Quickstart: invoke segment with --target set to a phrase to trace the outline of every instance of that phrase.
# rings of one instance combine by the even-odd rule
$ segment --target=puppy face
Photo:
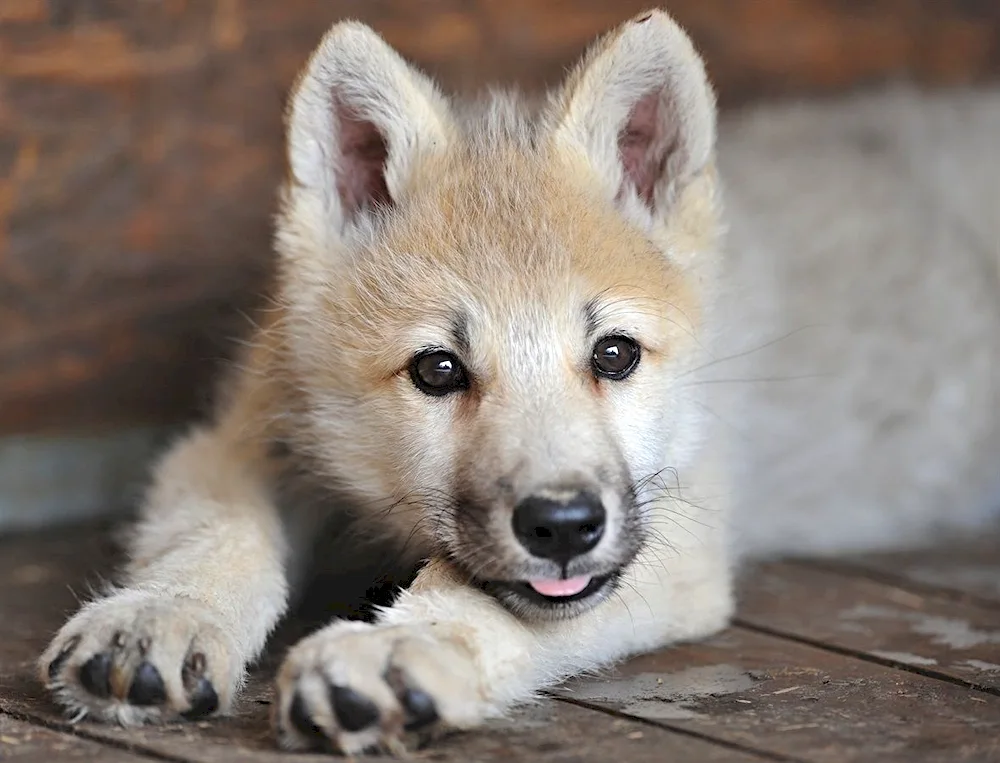
[[[713,185],[706,167],[712,127],[710,103],[687,104],[684,118],[674,113],[704,76],[686,38],[662,14],[618,31],[597,45],[546,108],[534,111],[512,98],[497,97],[459,115],[372,34],[354,27],[322,45],[306,74],[290,115],[290,155],[293,174],[279,231],[289,362],[295,366],[312,451],[341,489],[396,536],[425,538],[476,582],[525,617],[568,617],[601,601],[646,537],[643,508],[656,476],[681,462],[697,437],[698,407],[686,395],[682,377],[698,359],[702,301],[699,260],[709,256],[717,228]],[[367,100],[351,103],[359,84],[343,85],[332,73],[347,69],[380,73]],[[329,151],[310,154],[316,123]],[[669,66],[678,56],[693,70]],[[664,59],[647,72],[651,53]],[[319,161],[333,162],[332,170],[316,170]]]

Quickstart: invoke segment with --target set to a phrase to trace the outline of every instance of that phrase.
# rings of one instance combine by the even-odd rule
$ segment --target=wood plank
[[[623,756],[630,760],[731,760],[760,759],[838,763],[845,761],[1000,761],[1000,697],[819,648],[737,628],[711,640],[636,658],[601,681],[574,681],[559,695],[581,705],[574,710],[549,701],[485,732],[453,736],[417,754],[437,760],[508,760],[530,751],[532,759],[594,761]],[[63,723],[34,683],[33,659],[76,600],[67,586],[107,571],[113,555],[104,532],[75,531],[0,541],[0,696],[7,707],[51,724]],[[273,651],[245,694],[234,719],[129,731],[91,724],[80,727],[101,740],[131,744],[148,753],[201,761],[276,761],[286,759],[274,750],[267,722],[271,694],[267,679],[281,653]],[[813,597],[820,601],[831,580],[814,578]],[[763,597],[778,600],[766,577],[759,577]],[[782,604],[794,609],[800,602],[780,595]],[[617,719],[597,712],[595,708],[620,715]]]
[[[71,587],[84,590],[83,582],[109,570],[115,555],[103,532],[81,531],[0,540],[0,708],[58,729],[70,728],[41,690],[34,673],[34,659],[76,601]],[[750,763],[760,756],[628,720],[549,699],[474,733],[448,736],[415,756],[435,761],[502,761],[526,759],[564,763],[597,763],[621,756],[638,763],[658,763],[664,759]],[[299,761],[303,762],[329,760],[329,756],[285,755],[276,750],[269,726],[269,713],[273,695],[269,680],[284,650],[276,647],[257,670],[231,718],[129,730],[85,722],[76,728],[90,737],[155,755],[206,763]]]
[[[940,85],[996,75],[1000,70],[1000,4],[993,2],[920,2],[916,0],[872,0],[861,4],[844,0],[673,0],[662,4],[688,31],[705,57],[724,106],[756,98],[781,94],[828,93],[888,79],[904,79]],[[543,5],[531,0],[479,0],[477,4],[485,16],[493,59],[488,73],[530,82],[552,82],[580,50],[585,39],[654,4],[645,0],[551,0]]]
[[[104,763],[134,763],[147,762],[155,759],[126,750],[114,748],[75,736],[24,722],[7,715],[0,714],[0,760],[22,763],[51,763],[55,761],[100,761]]]
[[[608,707],[630,717],[643,717],[665,727],[687,731],[753,747],[780,757],[827,763],[869,761],[910,763],[1000,760],[1000,698],[930,678],[735,627],[710,641],[635,658],[605,680],[580,680],[570,683],[561,694],[589,706]]]
[[[983,606],[1000,605],[1000,535],[941,546],[932,550],[864,555],[851,558],[842,563],[856,570],[913,590],[934,592],[961,600],[976,600]]]
[[[337,0],[320,4],[312,0],[133,3],[126,0],[20,0],[0,11],[0,432],[61,431],[176,421],[205,410],[215,369],[231,352],[230,338],[242,335],[269,276],[270,217],[282,169],[281,114],[289,83],[325,29],[338,18],[355,17],[376,25],[389,41],[449,86],[464,90],[489,79],[535,86],[556,81],[590,38],[649,4],[646,0],[558,0],[542,4],[531,0]],[[1000,74],[1000,6],[997,2],[878,0],[861,4],[839,0],[674,0],[667,4],[702,48],[725,105],[765,95],[833,92],[896,77],[937,84],[980,81]]]
[[[281,119],[288,86],[327,27],[343,15],[381,22],[390,38],[434,73],[445,74],[441,62],[470,54],[479,42],[461,15],[462,0],[434,0],[419,4],[341,0],[332,4],[293,0],[280,3],[180,2],[141,4],[111,0],[31,4],[0,25],[0,155],[0,240],[0,432],[109,428],[126,423],[169,422],[204,411],[216,368],[230,354],[232,338],[244,335],[269,273],[271,216],[283,166]]]
[[[641,723],[553,700],[546,700],[533,707],[514,712],[509,719],[493,722],[473,732],[443,736],[421,749],[411,751],[412,758],[442,762],[536,760],[557,763],[597,763],[621,757],[637,763],[659,763],[664,760],[748,763],[770,759]],[[277,763],[281,761],[312,763],[331,760],[329,755],[284,754],[278,751],[268,726],[268,706],[259,705],[249,709],[242,707],[233,718],[208,722],[125,729],[86,723],[79,725],[91,738],[132,746],[149,754],[205,763]],[[65,724],[47,710],[32,707],[25,711],[51,725]]]
[[[931,675],[949,678],[1000,695],[1000,611],[911,591],[849,573],[796,564],[767,564],[756,569],[741,595],[740,622],[766,631],[828,645],[866,655],[885,662],[905,665]]]

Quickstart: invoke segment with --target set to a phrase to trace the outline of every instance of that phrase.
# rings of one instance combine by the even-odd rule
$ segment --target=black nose
[[[605,525],[606,513],[599,499],[591,494],[582,491],[563,502],[537,496],[528,497],[516,505],[513,516],[513,526],[515,534],[524,547],[533,555],[553,560],[564,564],[594,548],[602,537]]]

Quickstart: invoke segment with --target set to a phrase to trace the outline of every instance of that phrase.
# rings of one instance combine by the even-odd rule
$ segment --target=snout
[[[604,534],[607,515],[601,500],[592,493],[585,491],[572,491],[560,494],[528,496],[515,506],[512,520],[515,537],[526,550],[535,557],[551,560],[564,567],[577,557],[587,553],[596,547]]]
[[[521,618],[552,620],[573,617],[593,607],[613,594],[623,574],[634,558],[642,539],[630,493],[622,488],[617,480],[604,478],[541,481],[522,479],[520,491],[513,480],[504,480],[491,501],[463,500],[467,509],[457,515],[459,536],[452,557],[468,571],[475,584]]]

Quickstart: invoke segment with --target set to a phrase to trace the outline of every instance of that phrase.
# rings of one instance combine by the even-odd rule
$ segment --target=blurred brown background
[[[472,88],[490,79],[536,86],[555,82],[591,37],[652,3],[646,0],[0,0],[0,434],[63,433],[179,421],[205,406],[210,373],[227,351],[228,339],[243,332],[267,271],[270,217],[281,168],[281,112],[288,85],[315,43],[332,22],[347,15],[369,21],[404,53],[452,88]],[[896,79],[934,86],[982,81],[1000,75],[1000,0],[674,0],[665,6],[686,26],[705,56],[725,110],[767,98],[834,93]]]

